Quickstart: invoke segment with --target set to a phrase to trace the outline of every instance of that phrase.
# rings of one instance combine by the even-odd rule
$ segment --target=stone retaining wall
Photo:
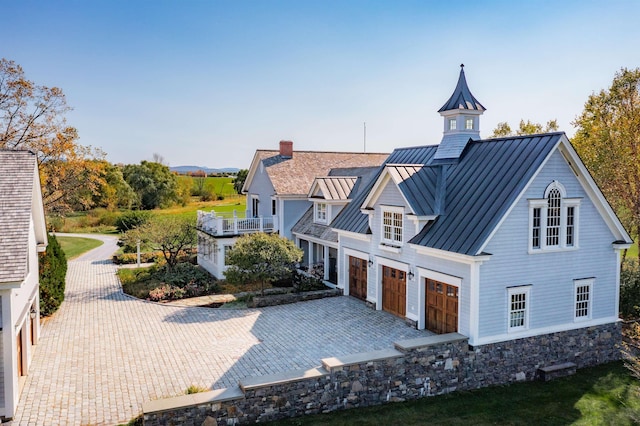
[[[537,368],[569,362],[584,367],[620,359],[618,346],[621,340],[620,324],[616,323],[493,344],[471,347],[466,337],[455,333],[395,342],[395,348],[322,360],[322,366],[314,369],[243,379],[237,388],[219,390],[146,403],[143,407],[145,425],[231,425],[270,421],[284,418],[408,400],[517,381],[534,380]]]

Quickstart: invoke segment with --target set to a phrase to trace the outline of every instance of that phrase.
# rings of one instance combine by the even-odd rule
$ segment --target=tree
[[[555,119],[547,122],[545,126],[539,123],[534,123],[529,120],[525,121],[520,119],[519,128],[514,134],[511,128],[507,122],[499,122],[490,137],[493,138],[500,137],[517,136],[542,133],[553,132],[558,130],[557,120]]]
[[[130,209],[133,204],[136,200],[136,194],[124,179],[122,171],[122,167],[115,165],[105,161],[100,161],[101,165],[101,175],[103,182],[100,186],[97,194],[93,194],[92,199],[94,207],[102,207],[111,210],[118,208]]]
[[[239,194],[241,193],[243,187],[248,174],[248,170],[246,169],[243,169],[239,170],[237,175],[234,179],[233,182],[235,191]]]
[[[154,250],[162,251],[168,267],[171,272],[177,263],[179,254],[185,250],[194,247],[197,241],[197,237],[195,225],[191,220],[174,216],[154,218],[141,225],[125,233],[124,240],[127,245],[135,246],[136,242],[138,241]]]
[[[129,185],[137,194],[137,205],[143,209],[153,209],[162,206],[167,206],[175,202],[177,198],[177,177],[170,170],[167,166],[154,162],[143,161],[138,165],[126,165],[123,169],[123,175],[125,180]]]
[[[61,89],[38,85],[26,79],[23,69],[13,61],[2,58],[0,62],[0,149],[23,149],[30,150],[38,156],[44,206],[48,212],[70,210],[72,205],[90,203],[92,199],[79,192],[95,194],[102,183],[99,165],[89,160],[104,158],[104,152],[77,144],[78,136],[76,129],[67,125],[65,115],[71,108],[67,105],[65,96]]]
[[[616,73],[610,88],[590,95],[582,112],[573,123],[578,129],[571,142],[589,171],[627,230],[637,238],[640,227],[640,68],[629,70],[624,68]]]
[[[229,266],[225,273],[225,277],[229,282],[241,284],[249,282],[260,282],[263,296],[265,283],[276,281],[291,273],[295,264],[303,258],[303,251],[295,246],[293,242],[276,234],[256,233],[242,236],[238,239],[233,247],[228,253],[228,257],[225,262]]]
[[[59,307],[64,299],[64,295],[66,279],[67,263],[66,257],[54,234],[48,235],[48,245],[44,254],[40,259],[39,264],[39,276],[40,282],[39,287],[40,309],[42,315],[47,316],[53,314]]]

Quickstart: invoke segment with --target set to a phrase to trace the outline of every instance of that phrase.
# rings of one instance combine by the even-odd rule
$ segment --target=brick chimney
[[[280,155],[281,156],[285,158],[292,158],[293,154],[293,142],[291,141],[281,140],[280,143],[279,147]]]

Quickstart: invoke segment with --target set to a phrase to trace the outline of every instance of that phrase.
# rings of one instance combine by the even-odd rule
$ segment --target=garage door
[[[356,257],[350,256],[349,259],[349,295],[362,300],[366,300],[367,286],[367,261]]]
[[[383,266],[382,291],[382,297],[383,301],[382,306],[384,310],[393,314],[404,318],[406,314],[406,272],[389,267]]]
[[[426,279],[426,328],[431,331],[440,334],[452,332],[457,332],[458,314],[458,287],[430,279]]]

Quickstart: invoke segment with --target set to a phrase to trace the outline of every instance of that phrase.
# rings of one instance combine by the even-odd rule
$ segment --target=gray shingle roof
[[[470,110],[485,111],[485,109],[475,97],[471,93],[467,85],[463,65],[461,65],[461,68],[458,81],[455,89],[449,100],[437,111],[439,112],[462,109],[463,110]]]
[[[314,208],[312,205],[303,215],[294,226],[292,229],[293,233],[301,234],[326,241],[334,242],[338,242],[338,235],[330,226],[314,223]]]
[[[563,132],[545,134],[483,140],[469,142],[458,164],[445,165],[445,184],[444,213],[417,234],[409,243],[469,255],[477,255],[480,248],[524,187],[558,143]],[[367,216],[359,212],[366,195],[361,195],[349,204],[332,223],[333,228],[360,233],[370,233]],[[431,162],[437,146],[398,149],[389,156],[388,163],[425,164],[424,169],[433,168]],[[423,203],[428,202],[427,196],[420,199],[416,196],[414,201]],[[367,193],[373,188],[371,183],[363,193]],[[399,186],[403,193],[407,193],[409,189]],[[429,206],[425,206],[424,210],[429,211]]]
[[[26,151],[14,151],[0,150],[0,283],[19,282],[23,281],[27,274],[29,232],[34,184],[39,184],[36,173],[37,158],[33,153]]]
[[[324,152],[312,151],[294,151],[292,158],[282,157],[277,150],[259,150],[255,153],[262,162],[275,190],[278,195],[302,195],[306,196],[315,178],[319,176],[328,176],[331,169],[353,168],[377,166],[382,164],[389,154],[385,153]]]

